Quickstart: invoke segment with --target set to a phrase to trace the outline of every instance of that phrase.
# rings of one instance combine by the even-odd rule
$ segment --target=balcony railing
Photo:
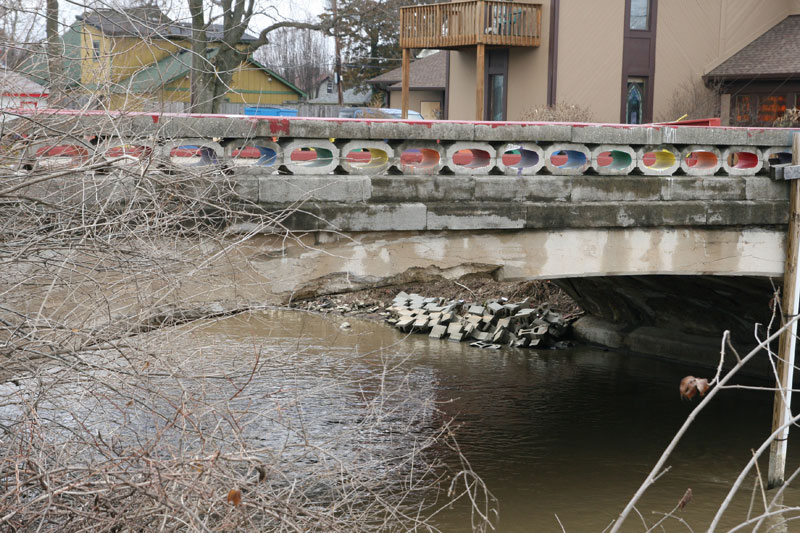
[[[447,3],[412,6],[400,8],[400,48],[457,48],[483,44],[487,45],[535,47],[540,45],[541,27],[541,4],[488,0],[470,0]]]

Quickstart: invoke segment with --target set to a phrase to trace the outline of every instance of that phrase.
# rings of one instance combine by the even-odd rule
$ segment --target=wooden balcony
[[[454,49],[479,45],[502,46],[536,47],[540,45],[542,12],[540,4],[491,0],[469,0],[446,3],[403,7],[400,11],[400,48]]]

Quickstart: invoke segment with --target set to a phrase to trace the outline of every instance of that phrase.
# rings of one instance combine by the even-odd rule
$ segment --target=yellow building
[[[168,111],[183,111],[188,109],[192,58],[190,37],[192,32],[190,24],[173,22],[157,8],[148,7],[121,10],[99,9],[79,16],[72,30],[80,32],[80,90],[91,94],[97,102],[111,109],[138,110],[162,109]],[[234,71],[230,88],[224,97],[223,112],[241,112],[244,105],[278,105],[297,101],[306,96],[302,91],[250,57]],[[206,30],[208,43],[206,53],[209,68],[222,43],[222,26],[211,24]],[[241,50],[257,38],[245,31],[240,42]]]

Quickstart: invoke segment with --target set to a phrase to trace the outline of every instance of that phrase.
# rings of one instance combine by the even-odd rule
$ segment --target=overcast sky
[[[298,20],[302,21],[313,19],[324,11],[327,0],[256,0],[261,7],[261,11],[266,14],[255,17],[249,29],[256,33],[264,27],[277,20]],[[76,16],[87,10],[108,7],[117,4],[132,2],[109,0],[91,0],[82,2],[71,0],[61,0],[59,8],[61,21],[68,26],[74,21]],[[185,0],[159,0],[158,5],[173,19],[188,22],[186,4]],[[43,12],[42,5],[39,12]],[[42,3],[36,0],[37,5]]]

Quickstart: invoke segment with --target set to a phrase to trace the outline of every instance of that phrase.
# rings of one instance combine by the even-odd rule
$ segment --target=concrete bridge
[[[592,340],[644,352],[685,349],[710,338],[713,358],[722,329],[732,329],[744,345],[752,340],[753,322],[769,319],[770,278],[782,276],[785,226],[788,219],[788,185],[769,176],[790,160],[791,130],[704,127],[521,123],[414,122],[383,120],[337,120],[134,114],[103,121],[92,115],[60,116],[51,119],[69,122],[68,132],[93,128],[95,139],[59,139],[58,145],[71,145],[89,161],[132,142],[164,163],[225,172],[241,201],[251,209],[282,213],[283,228],[304,234],[305,246],[289,245],[269,255],[262,266],[276,281],[275,290],[295,299],[315,294],[436,277],[455,278],[467,273],[489,271],[501,279],[553,279],[573,294],[597,320],[585,320],[584,334]],[[33,165],[45,165],[53,140],[31,141],[27,160]]]

